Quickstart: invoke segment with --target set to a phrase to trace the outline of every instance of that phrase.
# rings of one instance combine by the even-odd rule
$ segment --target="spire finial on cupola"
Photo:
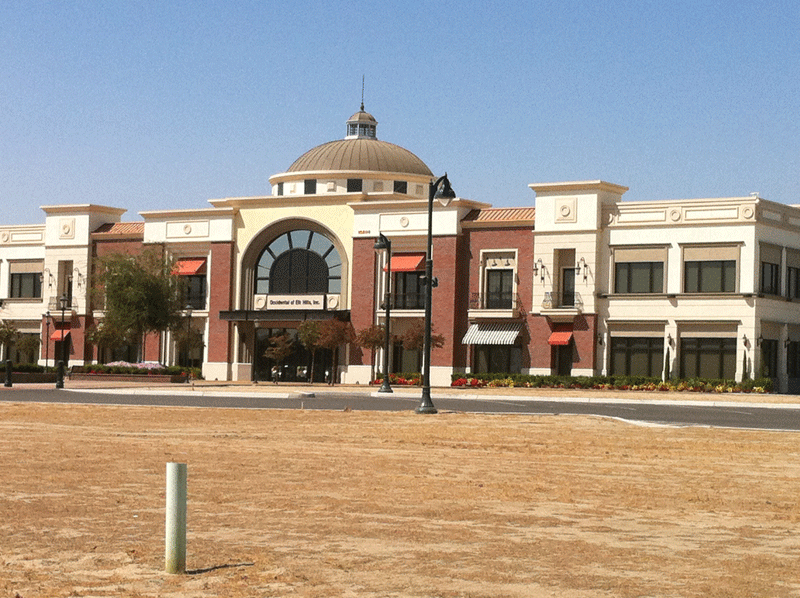
[[[347,133],[345,139],[376,139],[376,131],[377,121],[373,116],[365,111],[364,106],[364,78],[362,74],[362,96],[360,110],[349,118],[347,122]]]

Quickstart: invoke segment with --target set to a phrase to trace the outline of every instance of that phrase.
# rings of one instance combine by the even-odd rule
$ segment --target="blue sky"
[[[535,204],[528,183],[601,179],[631,187],[624,199],[636,200],[749,195],[751,191],[776,202],[800,203],[800,6],[796,1],[536,1],[499,3],[408,0],[404,2],[230,1],[5,1],[0,4],[0,109],[0,224],[42,223],[41,204],[94,203],[126,208],[125,220],[136,220],[141,210],[208,207],[207,199],[269,194],[268,176],[285,171],[298,156],[316,145],[345,136],[345,120],[360,107],[362,74],[366,78],[365,107],[379,120],[378,137],[414,151],[437,175],[447,171],[458,195],[500,206]]]

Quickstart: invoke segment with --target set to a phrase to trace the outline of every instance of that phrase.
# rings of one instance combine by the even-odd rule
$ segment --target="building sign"
[[[278,310],[325,310],[325,295],[267,295],[265,309]]]

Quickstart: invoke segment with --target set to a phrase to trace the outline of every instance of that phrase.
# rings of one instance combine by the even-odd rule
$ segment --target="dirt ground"
[[[577,416],[493,416],[446,413],[430,416],[403,413],[230,410],[77,406],[3,403],[0,414],[0,598],[77,597],[298,597],[403,598],[591,597],[800,596],[800,452],[797,433],[697,428],[643,427],[607,419]],[[188,528],[187,575],[164,573],[165,468],[168,461],[188,463]]]

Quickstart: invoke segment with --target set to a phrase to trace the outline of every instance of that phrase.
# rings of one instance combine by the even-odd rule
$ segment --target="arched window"
[[[255,294],[337,294],[341,292],[342,261],[338,252],[332,242],[322,234],[308,230],[294,230],[279,236],[269,243],[262,252],[256,264],[255,287]]]

